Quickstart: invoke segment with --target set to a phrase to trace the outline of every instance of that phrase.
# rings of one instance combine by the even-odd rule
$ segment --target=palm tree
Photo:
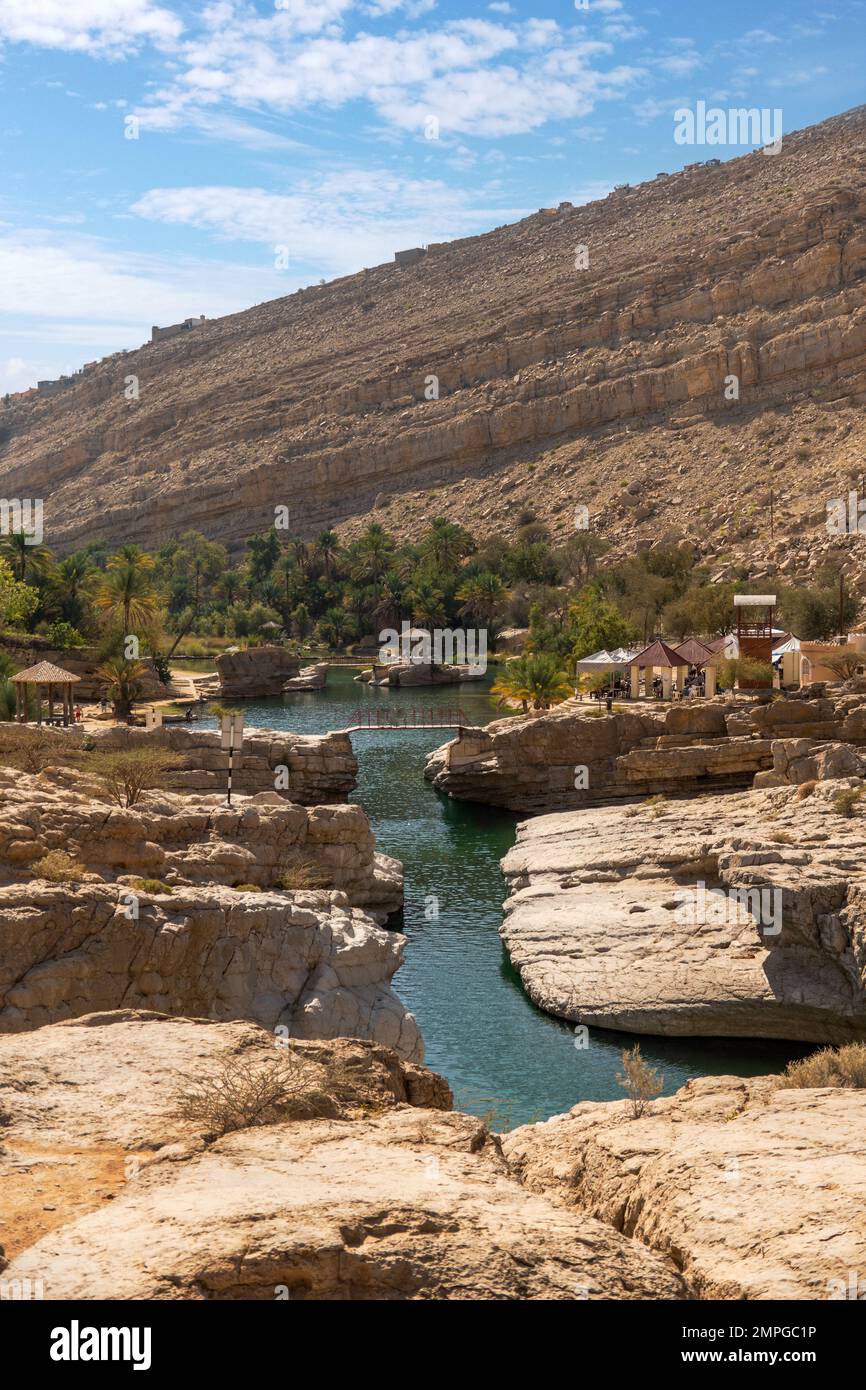
[[[378,580],[385,574],[390,567],[394,557],[394,540],[381,524],[373,522],[369,525],[366,531],[359,539],[356,546],[357,564],[357,577],[366,582]]]
[[[122,619],[123,633],[128,634],[135,628],[147,629],[153,621],[156,605],[156,595],[150,583],[149,575],[150,565],[146,564],[139,565],[136,558],[111,564],[118,557],[111,557],[107,571],[95,600],[96,606],[104,612],[110,624]]]
[[[393,571],[389,571],[372,589],[373,600],[372,615],[376,622],[384,626],[392,626],[399,621],[402,613],[403,585],[398,575]]]
[[[519,700],[525,713],[532,704],[533,710],[543,710],[571,696],[572,688],[566,673],[560,670],[557,658],[549,653],[533,653],[517,658],[508,663],[505,671],[491,690],[500,707],[512,700]]]
[[[219,578],[217,585],[220,594],[229,605],[235,601],[241,588],[241,578],[236,570],[226,570]]]
[[[340,543],[337,535],[332,529],[326,529],[318,535],[314,543],[314,550],[317,557],[321,560],[326,578],[330,582],[340,551]]]
[[[511,596],[502,579],[497,575],[489,571],[474,575],[467,579],[457,591],[456,598],[463,604],[459,611],[461,616],[471,617],[478,622],[490,625],[500,609]]]
[[[471,553],[474,548],[474,544],[470,535],[463,527],[442,517],[438,517],[433,520],[429,531],[422,544],[423,551],[433,559],[438,569],[444,572],[453,571],[464,556]]]
[[[79,553],[68,556],[56,565],[51,575],[51,585],[58,599],[63,619],[75,625],[80,621],[84,610],[84,600],[93,577],[93,570],[88,557]]]
[[[9,560],[15,578],[20,582],[25,582],[26,578],[35,579],[44,575],[51,564],[51,553],[45,545],[32,543],[33,538],[22,530],[17,532],[12,532],[5,538],[0,547]]]
[[[153,569],[155,564],[154,557],[140,548],[137,544],[128,543],[120,547],[107,558],[106,565],[108,570],[130,567],[139,571],[149,571]]]
[[[405,600],[411,607],[413,621],[421,627],[432,628],[440,627],[445,621],[444,595],[427,577],[420,577],[406,593]]]
[[[95,677],[106,685],[106,692],[112,701],[115,718],[126,718],[130,712],[135,700],[140,697],[142,679],[148,672],[147,666],[139,661],[131,661],[120,656],[108,660],[94,671]]]

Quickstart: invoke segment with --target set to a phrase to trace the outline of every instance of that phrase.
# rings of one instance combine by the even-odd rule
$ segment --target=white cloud
[[[174,256],[170,257],[122,253],[100,239],[81,236],[75,238],[32,228],[0,235],[0,332],[10,354],[0,376],[0,390],[18,390],[35,383],[37,377],[52,377],[121,347],[137,347],[149,339],[152,323],[174,322],[191,314],[224,315],[291,291],[299,282],[273,269],[273,257],[262,255],[260,265]]]
[[[521,215],[523,208],[472,205],[466,194],[437,180],[409,179],[385,170],[346,169],[300,185],[290,194],[275,194],[264,189],[217,186],[151,189],[131,208],[136,215],[165,223],[207,230],[221,237],[266,245],[272,257],[276,246],[287,246],[291,265],[316,266],[316,272],[331,277],[390,260],[400,247],[467,235]]]
[[[613,52],[611,43],[585,40],[578,29],[562,30],[555,20],[531,19],[512,26],[481,18],[454,19],[430,30],[406,29],[387,35],[360,33],[348,38],[333,29],[298,41],[297,25],[305,19],[301,9],[264,16],[239,0],[224,0],[205,13],[206,27],[182,46],[182,66],[172,84],[155,93],[138,111],[144,125],[168,131],[189,124],[204,128],[201,113],[230,105],[249,113],[273,112],[283,115],[318,107],[333,108],[364,99],[393,127],[420,132],[430,114],[438,116],[443,133],[495,136],[531,131],[549,120],[585,115],[597,100],[615,97],[635,78],[636,70],[621,67],[607,73],[599,71],[594,61]],[[324,8],[334,17],[345,0],[324,0]]]
[[[146,41],[162,46],[170,46],[179,39],[183,28],[181,21],[172,11],[148,0],[3,0],[0,4],[0,39],[31,44],[49,48],[83,52],[96,56],[119,57],[134,50]]]

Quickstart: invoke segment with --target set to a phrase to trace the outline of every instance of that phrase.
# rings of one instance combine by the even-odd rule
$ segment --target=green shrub
[[[173,890],[172,886],[165,882],[157,879],[143,878],[134,878],[130,885],[134,891],[142,893],[149,893],[153,895],[164,894],[172,895]]]
[[[863,788],[847,788],[838,792],[834,797],[832,803],[833,810],[838,814],[846,818],[853,818],[858,803],[863,795]]]

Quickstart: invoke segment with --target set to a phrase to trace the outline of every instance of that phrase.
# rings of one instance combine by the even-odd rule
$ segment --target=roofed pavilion
[[[80,677],[47,661],[43,661],[12,676],[11,681],[15,685],[16,699],[16,710],[15,717],[18,722],[27,722],[28,687],[37,686],[37,724],[42,725],[42,710],[43,687],[47,687],[48,709],[48,720],[53,723],[54,713],[55,689],[58,693],[62,708],[62,721],[65,727],[74,722],[74,709],[72,693],[72,685],[80,681]]]
[[[659,669],[662,673],[663,698],[670,699],[672,686],[672,672],[677,671],[681,690],[688,671],[688,662],[678,649],[672,647],[661,639],[657,639],[641,651],[634,655],[630,660],[631,696],[635,699],[639,697],[639,683],[640,671]]]

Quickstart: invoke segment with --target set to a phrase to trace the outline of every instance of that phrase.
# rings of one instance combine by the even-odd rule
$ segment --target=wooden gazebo
[[[73,684],[79,682],[80,677],[47,661],[41,661],[32,667],[13,675],[11,679],[16,691],[16,721],[27,722],[28,686],[37,686],[37,724],[42,725],[42,687],[47,686],[48,718],[50,722],[54,721],[55,688],[58,687],[62,708],[62,720],[64,727],[74,723],[74,709],[72,691]]]

